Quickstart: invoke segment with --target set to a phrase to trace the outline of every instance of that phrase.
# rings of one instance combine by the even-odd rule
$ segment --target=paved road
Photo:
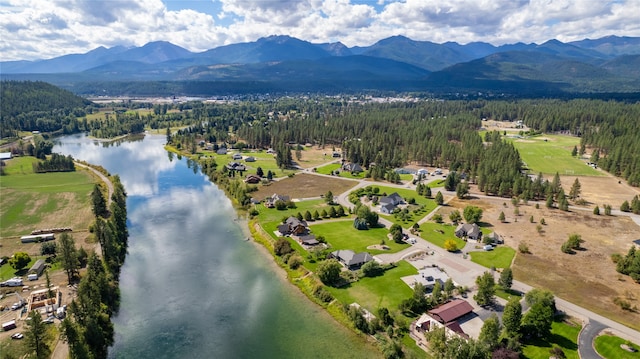
[[[607,326],[599,322],[593,320],[589,320],[589,322],[584,326],[579,335],[578,342],[578,349],[579,355],[581,359],[601,359],[602,357],[598,355],[594,348],[593,343],[596,336],[603,330],[607,328]]]

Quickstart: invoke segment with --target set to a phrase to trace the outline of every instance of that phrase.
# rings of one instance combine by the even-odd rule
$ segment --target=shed
[[[10,152],[0,152],[0,160],[7,160],[12,158],[12,153]]]
[[[46,266],[46,262],[42,259],[38,259],[30,269],[28,273],[35,274],[38,276],[40,276],[44,270]]]

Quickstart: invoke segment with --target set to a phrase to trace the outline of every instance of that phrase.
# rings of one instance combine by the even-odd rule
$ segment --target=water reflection
[[[297,290],[278,277],[270,258],[266,258],[253,243],[247,241],[235,219],[236,215],[228,198],[199,171],[196,164],[167,154],[163,149],[164,136],[146,136],[143,141],[123,142],[105,147],[82,136],[72,136],[61,139],[53,150],[99,165],[120,176],[127,192],[129,239],[128,255],[121,272],[121,304],[119,313],[114,317],[116,340],[109,354],[113,358],[369,358],[377,356],[370,346],[334,322],[322,309],[301,296]]]

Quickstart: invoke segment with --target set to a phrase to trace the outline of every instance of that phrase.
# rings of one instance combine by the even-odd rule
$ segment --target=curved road
[[[75,161],[75,165],[78,166],[85,168],[91,171],[99,177],[106,185],[108,190],[107,202],[107,206],[108,208],[111,203],[112,199],[111,198],[114,192],[114,187],[111,181],[103,174],[99,171],[89,166],[76,162]]]
[[[602,357],[595,351],[593,343],[595,338],[597,337],[600,332],[607,328],[607,326],[599,322],[590,319],[586,325],[582,329],[579,334],[578,343],[578,352],[581,359],[601,359]]]
[[[593,340],[604,329],[611,329],[614,334],[624,339],[636,342],[640,342],[640,332],[597,314],[560,298],[556,297],[556,305],[558,309],[572,316],[582,319],[586,324],[579,334],[578,345],[579,354],[582,359],[601,359],[593,347]],[[386,261],[395,261],[417,249],[429,249],[449,263],[459,262],[472,273],[482,273],[488,269],[470,261],[462,259],[458,254],[448,252],[418,237],[418,244],[394,254],[377,256]],[[335,197],[337,202],[348,208],[352,206],[348,199],[348,193],[359,187],[376,184],[374,181],[356,180],[360,182],[357,186]],[[526,293],[533,288],[525,283],[514,280],[512,288]],[[628,216],[640,225],[640,216],[613,210],[612,215]],[[593,209],[571,206],[571,210],[591,211]],[[473,197],[484,198],[496,198],[479,194],[473,194]],[[407,188],[407,185],[392,185],[384,183],[385,186]],[[391,223],[381,218],[381,222],[387,225]],[[323,176],[308,170],[307,173]],[[474,283],[469,282],[469,278],[465,279],[472,287]],[[427,221],[424,217],[420,222]],[[436,190],[445,192],[442,188]],[[432,215],[433,211],[428,216]]]

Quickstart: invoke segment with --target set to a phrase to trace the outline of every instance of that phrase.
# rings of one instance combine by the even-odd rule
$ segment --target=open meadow
[[[0,256],[9,256],[16,252],[21,251],[28,253],[34,260],[40,253],[41,243],[21,243],[20,236],[31,234],[32,230],[60,227],[69,227],[73,229],[72,234],[77,244],[90,248],[95,244],[87,242],[91,236],[87,229],[93,220],[94,216],[91,210],[90,195],[97,180],[90,172],[79,167],[76,172],[44,173],[33,173],[31,164],[37,159],[30,157],[18,157],[7,161],[6,175],[0,177],[0,197],[2,201],[0,208]],[[7,279],[15,274],[9,265],[4,265],[1,270],[0,279]]]
[[[541,172],[548,175],[553,175],[557,172],[561,175],[590,176],[606,176],[605,172],[593,168],[587,165],[585,160],[571,156],[571,152],[574,146],[580,146],[580,138],[563,135],[542,135],[518,139],[506,137],[507,140],[510,140],[519,152],[522,159],[530,170],[532,174],[537,174]]]

